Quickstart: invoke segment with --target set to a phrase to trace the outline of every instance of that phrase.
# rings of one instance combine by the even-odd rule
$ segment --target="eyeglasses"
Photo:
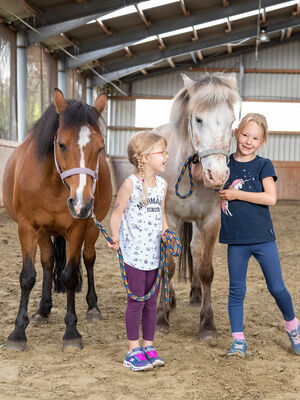
[[[150,155],[161,154],[164,156],[168,156],[168,151],[166,150],[161,150],[163,151],[149,153]]]

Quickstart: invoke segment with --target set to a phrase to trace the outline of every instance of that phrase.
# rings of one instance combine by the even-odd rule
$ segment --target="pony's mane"
[[[181,90],[174,98],[171,112],[170,121],[176,131],[180,131],[186,127],[187,122],[187,118],[192,109],[196,107],[198,109],[209,110],[214,108],[217,104],[226,103],[231,107],[240,99],[237,89],[237,83],[233,74],[219,73],[212,74],[206,74],[200,77],[200,79],[190,84],[190,86]]]
[[[53,151],[53,141],[56,135],[59,125],[59,116],[53,103],[52,103],[40,118],[33,126],[32,131],[31,129],[32,136],[36,141],[36,149],[38,158],[42,159],[47,156]],[[66,100],[67,106],[61,117],[61,121],[62,127],[67,128],[77,127],[79,131],[82,126],[89,124],[97,131],[99,128],[98,119],[100,115],[98,111],[93,107],[76,100]]]

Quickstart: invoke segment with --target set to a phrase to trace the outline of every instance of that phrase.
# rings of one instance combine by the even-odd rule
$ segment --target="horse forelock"
[[[223,103],[227,103],[231,107],[240,100],[237,88],[237,83],[235,78],[231,74],[219,73],[214,74],[209,74],[205,75],[195,82],[190,90],[191,96],[190,107],[195,107],[196,104],[199,109],[205,110],[210,110],[217,106],[218,104]]]
[[[54,104],[50,105],[38,121],[33,125],[32,132],[33,136],[36,141],[36,145],[37,155],[39,159],[42,159],[53,152],[53,142],[58,130],[60,122],[63,129],[75,128],[79,132],[82,126],[89,125],[97,131],[99,131],[99,125],[98,121],[99,115],[98,111],[93,107],[76,100],[67,100],[67,107],[61,117],[57,114]]]

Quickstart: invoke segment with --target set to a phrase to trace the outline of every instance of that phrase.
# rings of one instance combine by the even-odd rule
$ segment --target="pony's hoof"
[[[215,330],[204,330],[199,332],[198,339],[201,340],[205,341],[206,340],[212,340],[217,339],[217,331]]]
[[[25,350],[26,346],[26,341],[16,341],[10,340],[8,339],[5,346],[6,347],[10,349],[17,350],[21,352],[23,352]]]
[[[37,313],[33,315],[32,320],[36,326],[39,326],[44,325],[49,323],[49,317],[45,317],[38,313]]]
[[[81,350],[83,349],[83,347],[82,338],[80,337],[72,339],[65,339],[63,340],[63,344],[62,351],[65,351],[68,347],[77,348]]]
[[[169,327],[167,326],[157,326],[156,329],[156,333],[159,334],[165,335],[169,334]]]
[[[90,310],[86,313],[86,318],[89,323],[96,321],[102,320],[105,318],[103,318],[100,310],[96,308],[94,308]]]

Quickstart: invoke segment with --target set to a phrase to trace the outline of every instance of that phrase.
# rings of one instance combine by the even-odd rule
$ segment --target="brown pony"
[[[20,305],[13,332],[9,335],[7,343],[9,347],[24,351],[27,340],[25,331],[29,322],[28,313],[28,303],[30,294],[36,280],[35,261],[37,246],[39,246],[43,271],[42,295],[38,311],[33,317],[37,324],[48,322],[53,300],[51,296],[54,265],[56,260],[60,266],[56,265],[57,285],[60,274],[67,296],[66,329],[63,339],[63,350],[69,345],[82,348],[82,338],[76,327],[77,319],[75,308],[75,290],[80,288],[81,280],[80,261],[82,244],[84,263],[87,271],[88,289],[86,298],[88,303],[87,320],[101,319],[101,313],[97,305],[97,297],[94,286],[93,268],[95,260],[95,244],[99,233],[91,217],[94,213],[98,220],[102,220],[109,210],[112,194],[110,174],[104,150],[104,142],[99,126],[98,119],[106,104],[106,95],[100,95],[96,100],[93,107],[75,100],[65,100],[62,93],[56,88],[54,102],[36,123],[27,138],[13,153],[6,166],[3,183],[3,195],[4,205],[8,213],[18,223],[18,233],[21,246],[23,262],[20,278],[21,294]],[[58,246],[65,243],[65,247]]]

